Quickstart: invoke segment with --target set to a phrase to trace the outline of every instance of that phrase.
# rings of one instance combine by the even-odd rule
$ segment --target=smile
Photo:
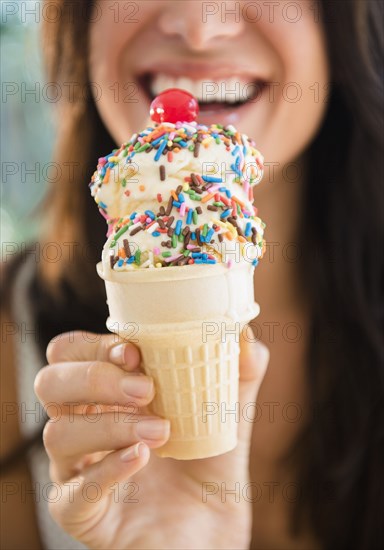
[[[149,71],[142,73],[138,78],[138,82],[150,102],[161,92],[170,88],[178,88],[186,90],[196,97],[199,103],[201,115],[216,114],[221,111],[233,111],[247,104],[256,103],[260,98],[267,85],[266,81],[257,77],[253,78],[247,75],[230,76],[224,74],[212,77],[207,70],[201,75],[196,70],[181,72],[163,70],[165,71]]]

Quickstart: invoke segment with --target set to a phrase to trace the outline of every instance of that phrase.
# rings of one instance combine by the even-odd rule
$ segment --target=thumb
[[[49,342],[46,353],[48,364],[66,362],[93,361],[110,362],[123,367],[127,370],[132,370],[140,365],[140,354],[137,347],[130,342],[123,341],[117,334],[96,334],[85,331],[72,331],[66,333],[60,334],[55,337]]]
[[[259,389],[266,372],[270,356],[268,348],[262,343],[253,337],[248,337],[249,329],[241,332],[239,368],[240,372],[239,389],[240,414],[239,431],[238,435],[240,441],[250,443],[251,434],[254,420],[257,414],[256,401]]]

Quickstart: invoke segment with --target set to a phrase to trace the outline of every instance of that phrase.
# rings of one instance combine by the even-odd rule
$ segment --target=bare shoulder
[[[32,550],[41,548],[35,515],[35,508],[33,496],[29,492],[32,488],[32,483],[27,463],[20,451],[17,457],[17,451],[22,444],[22,439],[19,424],[19,406],[14,348],[17,335],[17,328],[9,312],[3,309],[1,313],[0,380],[1,403],[2,407],[0,456],[2,465],[1,472],[2,497],[1,504],[2,527],[1,531],[0,548],[28,548]],[[16,453],[10,463],[8,458]]]

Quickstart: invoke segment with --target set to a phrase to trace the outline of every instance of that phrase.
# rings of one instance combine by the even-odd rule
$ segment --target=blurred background
[[[13,1],[1,0],[0,44],[2,93],[0,114],[1,118],[1,195],[0,210],[1,238],[2,242],[20,242],[32,240],[39,228],[38,217],[34,212],[45,191],[46,185],[45,179],[51,160],[53,132],[53,113],[55,104],[49,94],[42,64],[40,46],[40,31],[41,3],[37,1]]]

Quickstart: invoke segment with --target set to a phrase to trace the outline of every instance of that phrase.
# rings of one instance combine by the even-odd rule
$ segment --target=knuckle
[[[53,449],[57,449],[57,445],[60,440],[60,435],[58,427],[59,422],[54,422],[48,421],[45,426],[43,432],[43,442],[46,449],[49,454]]]
[[[46,450],[50,457],[55,456],[67,456],[69,449],[68,445],[67,430],[67,423],[62,421],[62,419],[53,421],[49,420],[45,426],[43,432],[43,442]]]
[[[95,393],[99,391],[103,384],[102,381],[102,363],[97,361],[93,361],[89,363],[89,364],[86,370],[86,381],[87,387],[90,393]]]
[[[51,383],[51,370],[49,366],[45,366],[40,370],[35,378],[34,383],[34,389],[35,393],[39,399],[43,402],[47,400],[47,396]]]
[[[72,332],[61,333],[52,338],[48,344],[46,351],[47,360],[49,364],[59,361],[61,356],[63,352],[63,347],[67,345],[68,343],[73,342],[76,336],[77,332],[72,331]]]
[[[49,364],[53,363],[55,361],[55,357],[57,353],[57,350],[59,343],[58,337],[57,336],[50,340],[50,341],[47,346],[46,351],[46,357]]]

